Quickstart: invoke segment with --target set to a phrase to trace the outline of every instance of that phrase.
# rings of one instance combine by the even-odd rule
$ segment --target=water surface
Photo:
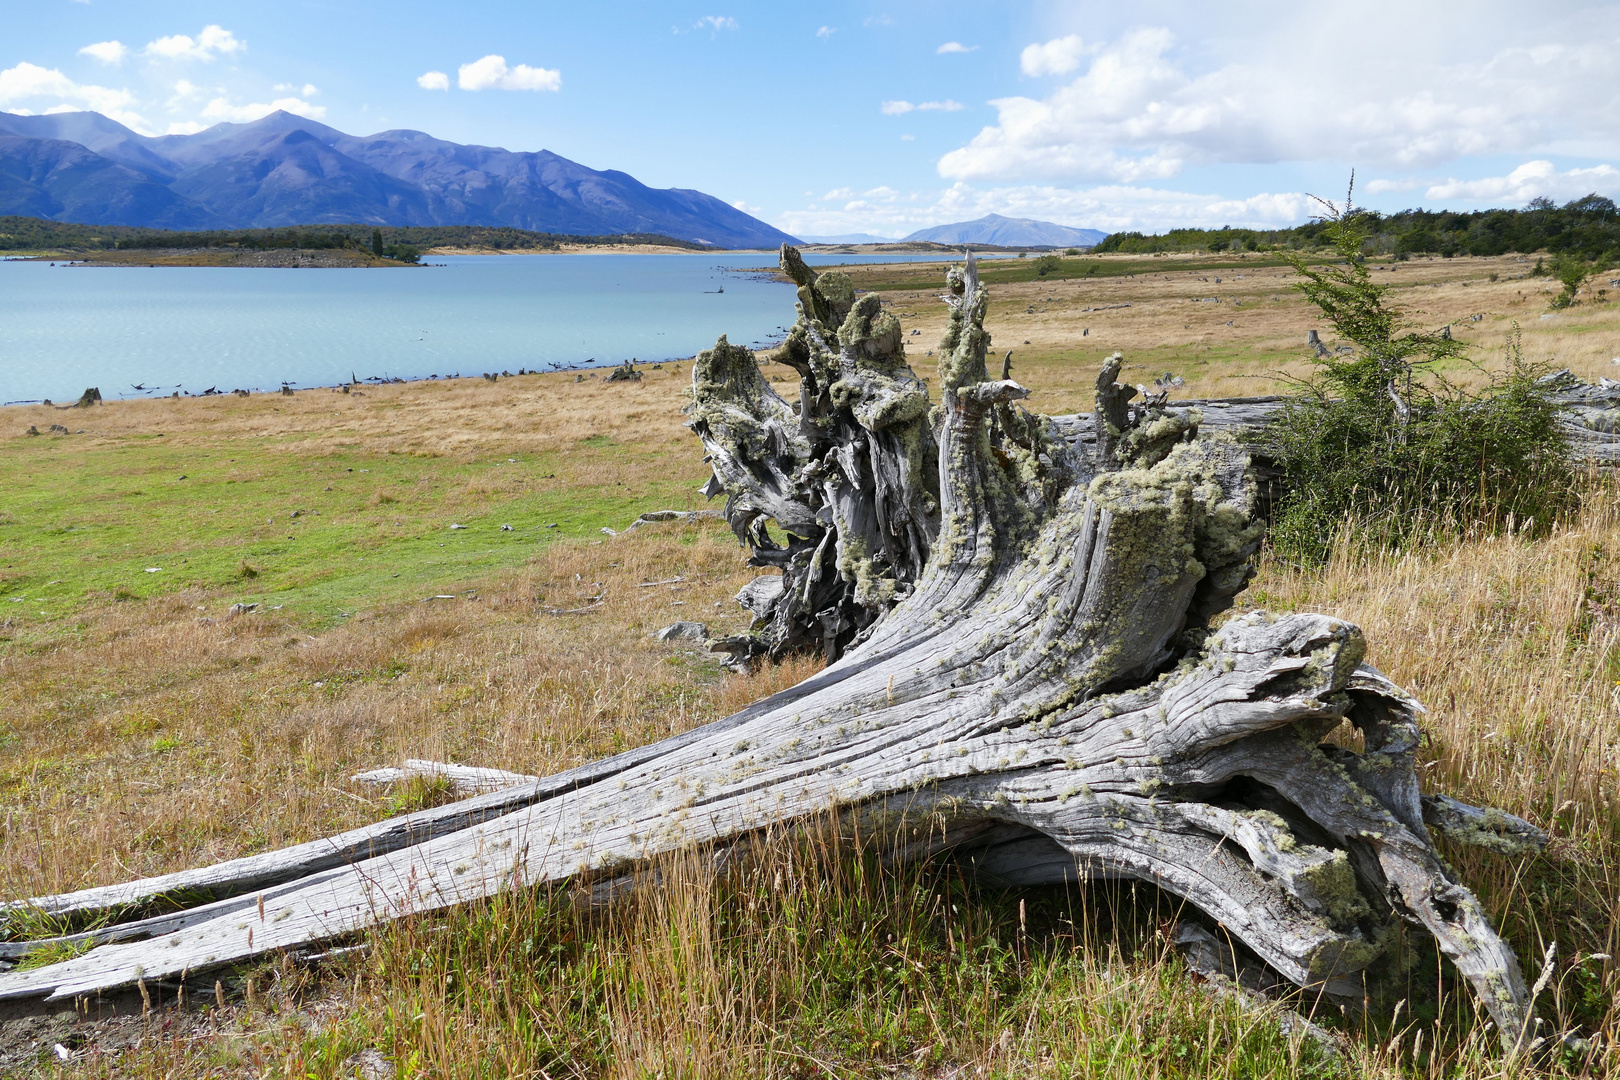
[[[792,286],[735,270],[772,265],[770,253],[443,256],[421,269],[284,269],[217,267],[73,267],[45,262],[0,261],[0,402],[74,398],[93,385],[108,399],[163,394],[333,385],[351,379],[449,376],[691,357],[725,332],[734,344],[765,345],[781,335],[794,319]],[[915,261],[919,256],[806,255],[810,264]]]

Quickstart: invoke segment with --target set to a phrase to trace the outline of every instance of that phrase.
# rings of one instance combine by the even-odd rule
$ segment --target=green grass
[[[615,482],[608,468],[599,484],[578,479],[628,451],[599,436],[566,451],[458,462],[442,457],[368,453],[360,446],[332,453],[308,453],[284,438],[236,439],[211,445],[169,445],[165,436],[151,435],[92,440],[81,436],[12,439],[0,457],[0,622],[60,619],[91,603],[132,602],[198,588],[218,601],[285,605],[314,620],[340,617],[358,604],[456,592],[524,560],[552,538],[596,534],[603,525],[621,529],[644,510],[688,504],[696,484],[691,461],[684,460],[632,487]]]

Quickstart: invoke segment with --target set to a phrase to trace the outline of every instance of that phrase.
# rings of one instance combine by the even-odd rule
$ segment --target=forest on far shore
[[[1613,200],[1594,193],[1559,206],[1547,198],[1535,198],[1523,209],[1492,209],[1468,212],[1410,209],[1391,214],[1363,210],[1359,215],[1367,226],[1366,253],[1400,258],[1413,255],[1484,256],[1544,251],[1606,263],[1620,262],[1620,209]],[[1235,228],[1171,230],[1159,236],[1127,231],[1112,234],[1092,249],[1096,253],[1208,252],[1279,249],[1310,250],[1327,246],[1323,222],[1315,221],[1292,228],[1269,230]]]
[[[0,251],[91,251],[137,249],[189,249],[227,247],[251,249],[299,248],[316,250],[370,247],[374,224],[318,224],[286,228],[197,231],[182,231],[121,226],[84,225],[31,217],[0,216]],[[703,250],[704,245],[657,234],[579,235],[535,232],[509,227],[467,226],[383,227],[382,242],[389,247],[409,246],[425,250],[438,247],[487,248],[497,250],[555,250],[563,245],[586,246],[645,244]]]

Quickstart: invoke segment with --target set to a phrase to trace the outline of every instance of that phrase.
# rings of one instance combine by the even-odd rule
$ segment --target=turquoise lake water
[[[733,344],[761,346],[779,338],[795,317],[792,286],[737,271],[774,265],[773,254],[470,256],[431,257],[423,270],[75,267],[17,260],[0,261],[0,404],[48,398],[71,401],[93,385],[108,399],[164,394],[318,386],[374,377],[410,379],[617,363],[628,358],[650,361],[690,357],[726,333]],[[909,256],[810,256],[810,264],[909,261]]]

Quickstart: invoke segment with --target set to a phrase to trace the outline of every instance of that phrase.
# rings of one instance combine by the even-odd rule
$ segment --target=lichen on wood
[[[988,373],[987,297],[971,257],[948,277],[949,324],[939,350],[938,403],[904,362],[897,321],[835,271],[817,276],[787,247],[782,265],[799,287],[800,318],[776,357],[800,373],[797,404],[776,395],[752,354],[722,339],[696,362],[689,420],[707,448],[728,519],[757,562],[784,571],[739,598],[756,616],[756,634],[728,644],[739,661],[820,646],[832,661],[824,671],[719,722],[587,766],[293,850],[113,888],[32,900],[26,910],[93,917],[119,903],[132,912],[174,886],[206,887],[209,904],[142,924],[116,920],[96,948],[62,962],[0,974],[0,997],[71,997],[244,961],[269,950],[308,948],[404,914],[445,908],[519,885],[570,880],[599,886],[662,854],[694,844],[726,844],[838,808],[896,828],[927,821],[929,839],[912,857],[951,858],[1010,885],[1126,876],[1174,893],[1283,979],[1330,997],[1369,999],[1402,922],[1428,933],[1474,987],[1511,1052],[1524,1046],[1531,1014],[1520,967],[1474,897],[1436,853],[1428,828],[1510,855],[1533,847],[1539,832],[1526,822],[1419,791],[1415,769],[1421,705],[1367,663],[1360,630],[1330,615],[1249,613],[1219,621],[1248,580],[1261,532],[1249,455],[1235,438],[1202,434],[1199,416],[1117,385],[1118,360],[1105,365],[1091,439],[1069,438],[1018,405],[1025,388]],[[1326,739],[1346,724],[1362,734],[1361,753]]]

